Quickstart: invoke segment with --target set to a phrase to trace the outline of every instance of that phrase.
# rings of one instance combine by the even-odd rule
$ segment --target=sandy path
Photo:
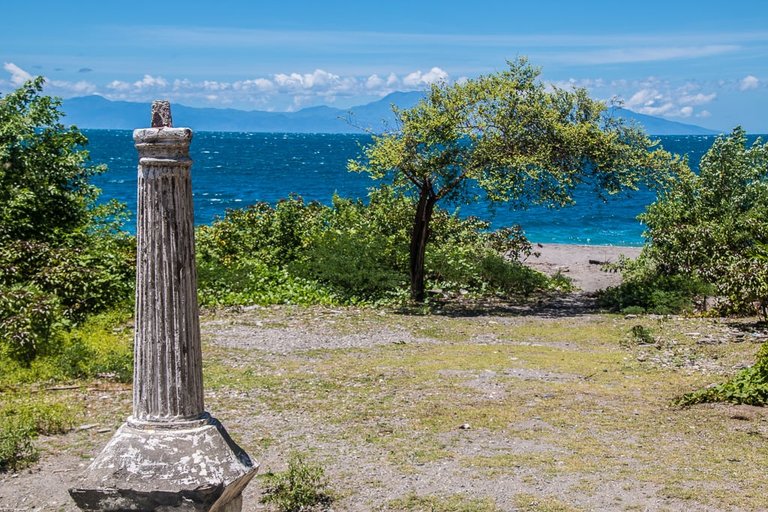
[[[616,262],[621,255],[631,258],[636,258],[640,253],[641,247],[553,244],[534,244],[534,250],[539,253],[538,257],[532,256],[525,261],[526,265],[547,274],[552,275],[559,271],[573,280],[575,286],[585,292],[591,292],[620,284],[622,276],[618,273],[606,272],[602,270],[603,264]]]

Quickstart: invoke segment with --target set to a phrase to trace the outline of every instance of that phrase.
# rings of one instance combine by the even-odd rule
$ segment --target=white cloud
[[[10,80],[13,85],[18,87],[24,84],[28,80],[32,79],[32,75],[27,72],[15,64],[14,63],[6,62],[3,67],[7,71],[11,74]]]
[[[275,84],[270,80],[262,78],[247,80],[237,81],[232,84],[232,88],[237,91],[249,91],[270,92],[275,89]]]
[[[98,89],[96,85],[87,81],[82,81],[72,82],[56,80],[51,80],[46,83],[53,88],[53,93],[56,94],[77,95],[92,94],[96,93]]]
[[[752,75],[748,75],[740,81],[739,88],[741,91],[745,91],[755,89],[759,86],[760,82],[758,78]]]
[[[214,104],[276,111],[323,104],[336,104],[343,108],[365,103],[376,97],[383,97],[395,91],[423,90],[432,83],[449,82],[449,74],[440,67],[433,67],[424,73],[420,70],[400,75],[393,72],[378,72],[362,76],[342,75],[319,68],[307,73],[295,72],[274,74],[230,81],[209,79],[194,80],[182,77],[168,78],[159,75],[145,74],[133,79],[122,77],[96,84],[89,81],[46,80],[48,92],[67,98],[89,94],[99,94],[111,100],[135,101],[144,102],[161,97],[189,105],[209,105]],[[32,76],[13,63],[6,63],[4,67],[10,74],[10,79],[0,81],[0,88],[11,84],[18,85]]]
[[[133,83],[134,87],[140,90],[147,89],[159,89],[164,88],[168,86],[168,82],[164,78],[160,77],[154,77],[146,73],[142,79]]]
[[[623,103],[630,110],[645,114],[657,116],[688,118],[692,116],[701,117],[701,112],[697,113],[696,108],[710,103],[718,96],[716,92],[700,92],[701,85],[692,82],[688,82],[678,86],[674,86],[670,83],[653,77],[634,83],[623,84],[631,91],[636,88]]]
[[[407,75],[403,79],[403,84],[410,87],[419,87],[436,83],[447,81],[448,75],[445,71],[438,67],[433,67],[429,72],[423,73],[419,70],[413,72]]]
[[[706,94],[698,93],[694,95],[683,94],[679,99],[678,102],[684,105],[701,105],[709,103],[716,98],[717,94],[715,93]]]
[[[373,90],[382,88],[386,83],[384,79],[380,77],[375,73],[367,78],[365,86],[368,90]]]

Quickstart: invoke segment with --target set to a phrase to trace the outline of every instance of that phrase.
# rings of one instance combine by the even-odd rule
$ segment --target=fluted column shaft
[[[164,127],[134,130],[134,139],[139,155],[138,179],[137,247],[136,308],[134,354],[133,420],[143,422],[175,422],[202,418],[204,414],[201,349],[196,284],[193,214],[189,151],[192,133],[189,129]]]

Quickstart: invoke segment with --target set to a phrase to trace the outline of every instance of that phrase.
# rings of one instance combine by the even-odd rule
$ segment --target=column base
[[[79,508],[86,511],[143,511],[184,512],[189,511],[240,512],[242,502],[241,493],[259,468],[231,438],[218,420],[207,417],[199,421],[163,424],[130,421],[120,427],[108,444],[90,465],[76,487],[68,491]]]

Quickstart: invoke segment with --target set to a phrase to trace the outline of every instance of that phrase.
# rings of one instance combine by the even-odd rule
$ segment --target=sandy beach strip
[[[620,284],[621,280],[621,274],[613,272],[606,272],[602,270],[603,264],[616,262],[621,254],[629,258],[636,258],[640,253],[642,247],[591,245],[580,245],[545,243],[533,243],[535,252],[540,253],[538,257],[532,255],[524,263],[530,267],[550,275],[554,274],[559,271],[573,280],[574,285],[579,289],[585,292],[592,292]]]

